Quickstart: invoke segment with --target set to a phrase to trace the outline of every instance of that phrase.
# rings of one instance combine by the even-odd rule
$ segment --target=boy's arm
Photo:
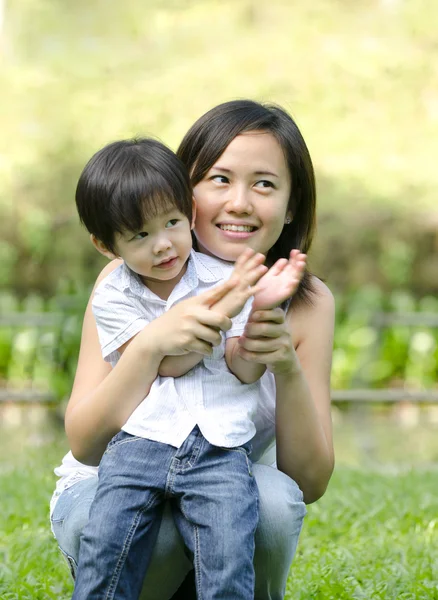
[[[238,354],[239,345],[237,337],[227,339],[225,347],[225,360],[230,371],[243,383],[248,384],[253,383],[259,379],[264,373],[266,369],[265,365],[247,361]]]
[[[202,361],[204,357],[202,354],[193,352],[180,356],[167,356],[162,360],[158,370],[159,377],[171,377],[176,378],[185,374]]]
[[[190,353],[182,355],[164,357],[159,366],[158,371],[158,375],[161,377],[172,377],[174,378],[179,377],[185,374],[200,362],[204,357],[201,353],[191,352]],[[133,338],[131,338],[117,350],[122,354],[131,342]]]

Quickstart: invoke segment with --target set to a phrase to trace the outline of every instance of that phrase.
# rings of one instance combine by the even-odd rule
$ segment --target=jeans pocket
[[[248,472],[251,478],[253,476],[252,462],[249,456],[251,454],[244,448],[240,450],[245,456]]]
[[[242,445],[241,448],[244,449],[248,456],[250,456],[252,452],[253,446],[252,448],[252,443],[249,441]]]
[[[241,446],[231,448],[225,447],[221,447],[221,450],[229,452],[234,452],[239,454],[245,458],[247,468],[249,476],[253,477],[252,461],[249,456],[252,450],[251,444],[249,442]]]
[[[107,445],[107,447],[105,451],[106,452],[109,450],[119,442],[120,438],[124,439],[123,438],[123,434],[125,434],[125,432],[123,431],[119,431],[118,433],[114,435]]]
[[[112,438],[108,444],[106,449],[104,455],[108,453],[112,450],[123,444],[133,442],[140,440],[143,440],[143,438],[129,434],[124,431],[120,431]]]

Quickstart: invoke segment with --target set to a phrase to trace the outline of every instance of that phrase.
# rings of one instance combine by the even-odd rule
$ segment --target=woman
[[[260,520],[256,536],[256,600],[277,600],[284,597],[288,570],[294,555],[305,512],[304,503],[314,502],[324,493],[332,472],[334,462],[330,413],[330,376],[334,315],[333,298],[326,285],[307,273],[298,292],[285,308],[254,313],[240,342],[242,357],[267,365],[253,448],[254,470],[260,494]],[[315,216],[315,187],[312,163],[305,143],[295,123],[282,109],[249,101],[234,101],[217,106],[196,122],[183,139],[178,154],[191,173],[197,207],[195,234],[198,250],[233,262],[247,245],[267,255],[268,265],[297,247],[307,254],[312,240]],[[216,342],[217,328],[226,327],[226,318],[209,310],[216,298],[199,296],[179,304],[142,331],[133,341],[113,371],[102,360],[95,326],[89,305],[85,315],[77,374],[66,415],[66,430],[74,455],[85,464],[97,465],[109,441],[141,401],[157,373],[154,349],[162,336],[180,336],[187,350],[197,349],[206,352],[209,344]],[[79,465],[68,454],[58,474],[63,476],[55,497],[52,525],[59,544],[74,569],[79,547],[79,539],[96,487],[96,469]],[[170,598],[191,568],[168,511],[164,515],[151,566],[146,577],[142,599]],[[118,265],[115,261],[104,269],[101,278]],[[278,469],[269,466],[276,460]]]

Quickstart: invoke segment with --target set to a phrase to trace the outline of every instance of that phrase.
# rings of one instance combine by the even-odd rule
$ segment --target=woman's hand
[[[305,270],[307,256],[295,248],[290,254],[289,259],[280,258],[258,282],[253,304],[253,310],[268,310],[279,306],[295,294],[303,277]]]
[[[243,334],[239,339],[239,355],[246,360],[264,364],[273,374],[288,373],[294,373],[299,367],[294,347],[291,333],[285,321],[284,311],[279,308],[268,310],[257,310],[252,312],[246,326]]]

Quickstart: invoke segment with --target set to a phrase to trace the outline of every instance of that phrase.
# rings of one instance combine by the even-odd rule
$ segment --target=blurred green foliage
[[[394,290],[413,289],[416,297],[437,293],[438,212],[435,197],[438,181],[438,47],[436,43],[437,3],[432,0],[356,0],[315,0],[310,3],[279,0],[150,0],[105,1],[64,3],[59,0],[6,0],[2,6],[0,38],[0,241],[0,284],[22,297],[34,290],[48,298],[68,288],[88,287],[103,263],[79,226],[74,207],[74,187],[81,169],[91,154],[107,141],[136,134],[154,134],[174,148],[193,121],[213,105],[232,98],[249,97],[283,104],[298,121],[315,162],[319,192],[319,230],[311,261],[312,270],[347,295],[373,282],[387,295]]]
[[[413,314],[419,317],[438,314],[438,299],[429,295],[418,302],[412,294],[395,292],[386,296],[377,286],[367,285],[359,291],[336,295],[337,303],[336,325],[332,372],[332,388],[337,389],[366,388],[405,388],[409,390],[434,389],[438,380],[438,329],[425,325],[413,325],[404,320],[404,316]],[[0,384],[14,390],[28,389],[51,393],[58,399],[67,398],[70,392],[76,367],[80,341],[82,318],[87,300],[87,292],[56,296],[46,301],[35,293],[21,300],[9,292],[0,294],[0,309],[5,321],[12,320],[10,325],[0,325]],[[400,323],[382,327],[376,319],[382,312],[401,316]]]
[[[429,295],[418,302],[412,294],[396,291],[386,295],[376,286],[368,285],[356,292],[337,296],[337,312],[332,374],[332,385],[334,389],[355,388],[404,388],[417,390],[434,388],[438,379],[438,328],[433,328],[426,325],[413,325],[409,322],[408,315],[414,314],[419,316],[438,315],[438,299]],[[383,313],[389,313],[400,316],[400,323],[382,327],[376,317]]]
[[[59,400],[66,398],[70,393],[76,368],[80,342],[82,319],[88,297],[78,294],[71,296],[61,296],[46,300],[36,294],[30,295],[21,300],[9,293],[1,293],[0,298],[0,309],[6,324],[0,325],[0,387],[5,387],[13,391],[30,390],[50,395]]]

